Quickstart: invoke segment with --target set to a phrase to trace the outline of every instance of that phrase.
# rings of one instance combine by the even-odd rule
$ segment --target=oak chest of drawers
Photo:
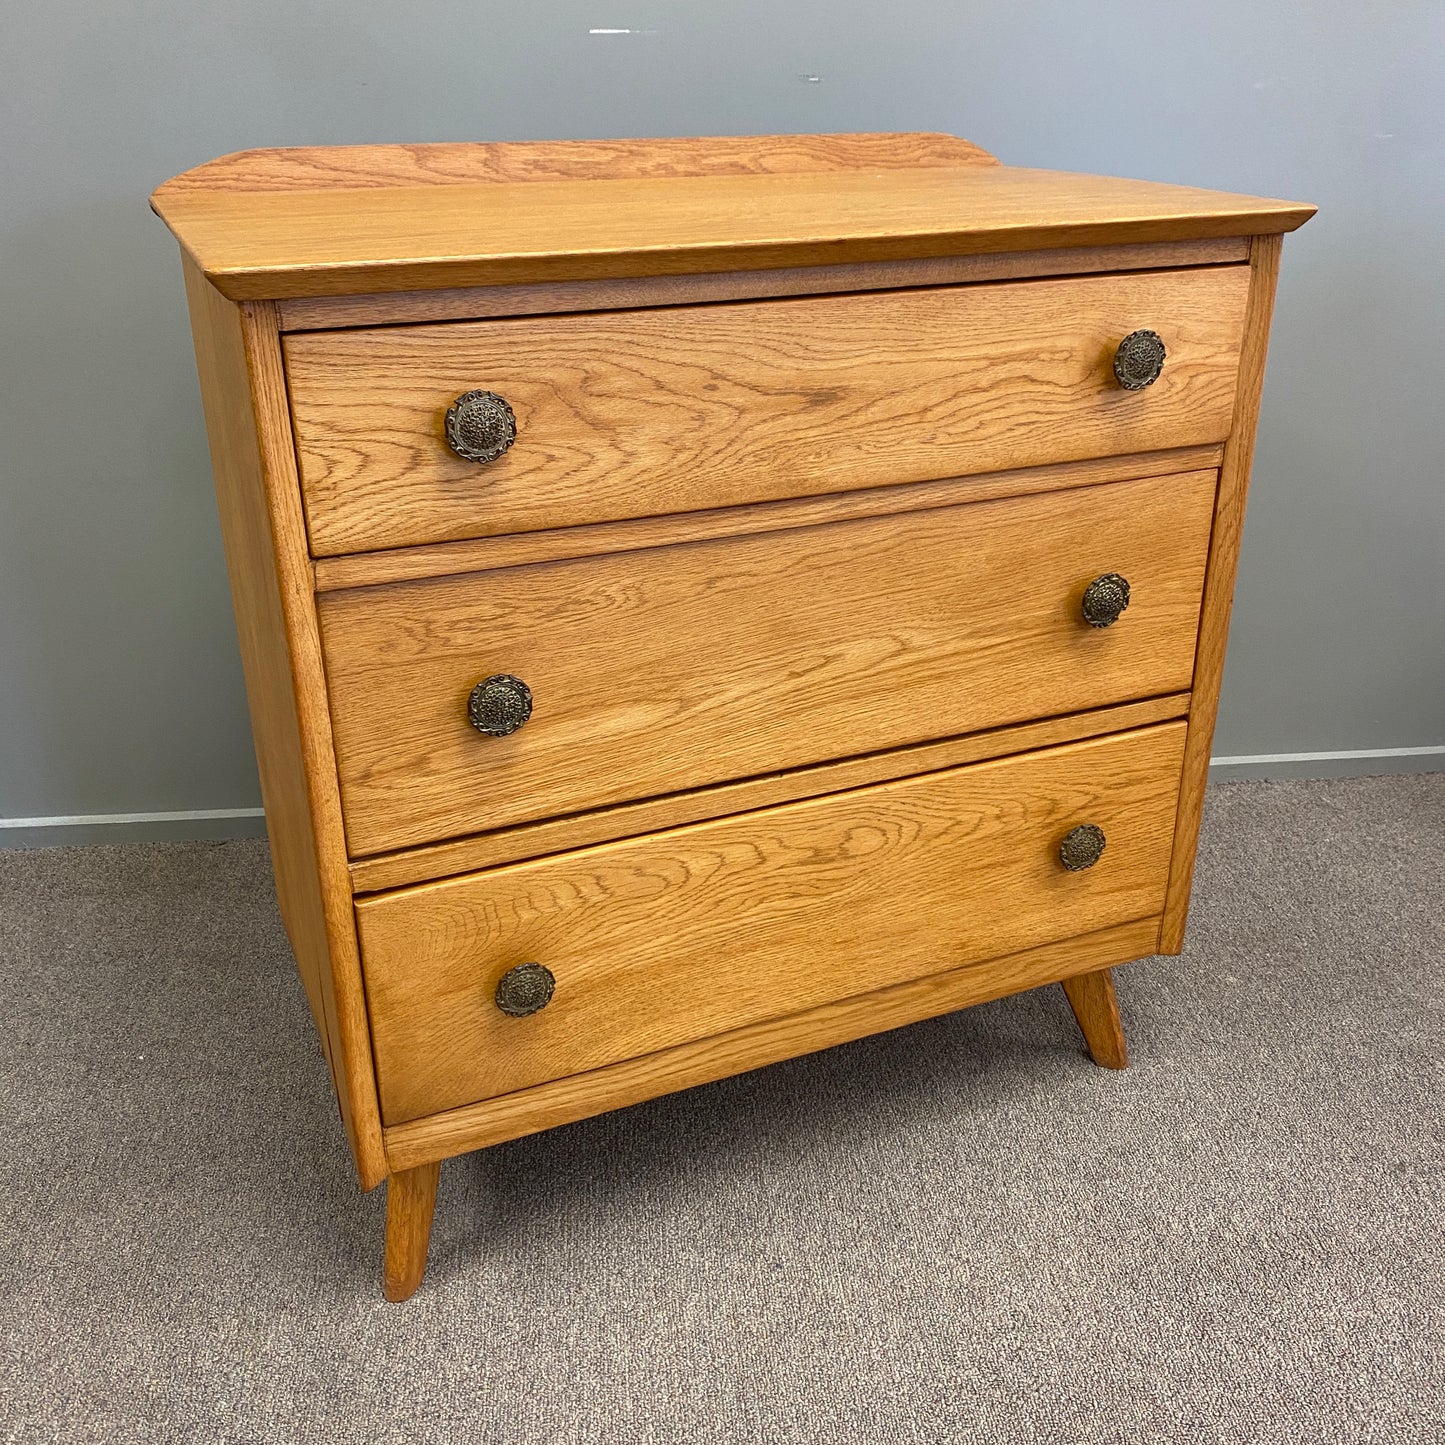
[[[1110,967],[1181,948],[1282,233],[1308,219],[1308,205],[1012,167],[951,136],[888,135],[310,149],[229,155],[166,183],[152,204],[180,238],[280,902],[364,1187],[388,1180],[385,1290],[404,1299],[421,1281],[441,1159],[1021,989],[1062,981],[1095,1061],[1126,1062]]]

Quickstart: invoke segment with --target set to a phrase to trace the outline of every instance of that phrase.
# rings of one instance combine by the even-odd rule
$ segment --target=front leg
[[[1111,969],[1105,968],[1063,980],[1062,985],[1093,1061],[1100,1067],[1123,1070],[1127,1065],[1127,1051]]]
[[[408,1299],[419,1287],[425,1272],[440,1165],[434,1162],[392,1174],[387,1181],[384,1292],[388,1301],[399,1302]]]

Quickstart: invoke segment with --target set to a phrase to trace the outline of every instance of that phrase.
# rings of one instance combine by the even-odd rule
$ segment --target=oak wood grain
[[[1123,964],[1155,952],[1159,921],[1156,916],[862,994],[651,1054],[387,1128],[385,1134],[388,1159],[398,1169],[482,1148],[680,1090],[1057,981],[1081,968]]]
[[[997,163],[996,157],[968,140],[937,132],[900,132],[735,136],[359,145],[253,149],[215,158],[161,185],[156,195],[234,191],[304,192],[402,186],[658,177],[794,174]]]
[[[383,1284],[385,1297],[392,1302],[402,1302],[413,1295],[424,1278],[439,1175],[439,1162],[428,1162],[393,1173],[388,1179]]]
[[[1168,899],[1163,914],[1161,952],[1175,955],[1182,950],[1229,627],[1254,444],[1257,428],[1271,317],[1279,267],[1281,238],[1258,237],[1251,243],[1251,276],[1235,412],[1220,474],[1196,652],[1188,745],[1183,769]]]
[[[1062,985],[1091,1057],[1101,1067],[1118,1070],[1128,1067],[1127,1051],[1114,983],[1109,969],[1105,968],[1062,980]]]
[[[356,939],[319,642],[273,307],[264,303],[240,307],[226,300],[187,262],[185,276],[203,401],[280,909],[333,1078],[340,1110],[363,1187],[373,1187],[386,1173]]]
[[[283,331],[310,330],[688,304],[769,297],[971,283],[1049,276],[1246,262],[1249,242],[1240,236],[1204,240],[980,255],[717,273],[387,293],[369,296],[294,298],[278,302]]]
[[[389,1174],[385,1293],[403,1299],[421,1283],[441,1158],[1021,989],[1061,980],[1096,1062],[1122,1068],[1126,1058],[1110,967],[1182,943],[1280,244],[1313,207],[1178,187],[1004,167],[969,141],[912,134],[323,148],[226,156],[160,187],[152,203],[181,241],[281,906],[365,1186]],[[490,469],[457,462],[441,445],[441,412],[457,393],[482,385],[509,395],[522,423],[517,446]],[[481,739],[460,712],[469,684],[494,670],[532,681],[538,712],[516,738]],[[1118,337],[1142,326],[1165,335],[1165,377],[1136,396],[1114,389],[1107,365]],[[502,971],[535,958],[557,972],[557,995],[539,1015],[508,1020],[489,1001]],[[1102,569],[1130,576],[1134,605],[1107,633],[1075,618],[1083,584]],[[1081,820],[1100,823],[1109,843],[1094,869],[1070,875],[1056,862],[1059,837]]]
[[[311,551],[324,555],[645,516],[1223,441],[1229,430],[1248,277],[1246,267],[1209,268],[681,308],[289,335],[285,345]],[[472,388],[502,393],[517,415],[518,441],[489,465],[464,461],[445,447],[442,420],[453,399]],[[1141,326],[1159,331],[1169,352],[1160,380],[1140,393],[1120,389],[1111,370],[1121,337]]]
[[[420,184],[407,181],[372,186],[270,190],[165,184],[152,195],[152,205],[211,281],[232,299],[271,299],[853,263],[1096,245],[1141,244],[1250,235],[1295,229],[1314,212],[1298,203],[1145,182],[970,162],[958,165],[808,172]]]
[[[353,888],[358,894],[385,890],[489,867],[865,785],[1145,726],[1187,714],[1189,694],[1179,693],[921,744],[618,806],[357,860],[350,865]]]
[[[316,559],[313,569],[318,592],[607,554],[615,554],[677,543],[781,530],[824,523],[1103,483],[1218,468],[1223,445],[1205,445],[917,483],[862,489],[850,492],[547,530]]]
[[[452,578],[323,594],[318,598],[348,842],[356,857],[721,782],[1184,689],[1190,680],[1215,475],[1201,472]],[[491,674],[513,674],[528,683],[535,703],[530,721],[509,737],[483,737],[466,721],[467,694]],[[1121,571],[1134,587],[1129,611],[1110,629],[1091,628],[1081,618],[1081,593],[1096,576]]]
[[[1149,916],[1162,906],[1185,726],[1176,723],[836,794],[357,901],[384,1121],[393,1124],[884,986]],[[507,969],[535,960],[556,974],[556,994],[542,1011],[520,1020],[500,1013],[492,994]],[[1101,860],[1085,873],[1069,873],[1058,860],[1060,838],[1083,821],[1100,825],[1109,840]]]

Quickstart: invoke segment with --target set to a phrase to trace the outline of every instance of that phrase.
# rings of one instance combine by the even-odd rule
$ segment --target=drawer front
[[[1189,688],[1214,492],[1214,473],[1202,472],[427,581],[325,594],[319,604],[347,838],[357,856],[976,730]],[[510,736],[486,736],[468,722],[468,696],[482,678],[519,677],[531,691],[533,714]],[[1132,586],[1128,610],[1110,627],[1090,627],[1082,617],[1082,594],[1094,577],[1121,573]]]
[[[327,555],[634,517],[1222,441],[1231,423],[1248,267],[1225,267],[735,304],[298,334],[286,338],[285,353],[312,552]],[[445,444],[445,413],[456,397],[478,389],[503,396],[515,415],[516,442],[492,462],[464,461]],[[1115,347],[1137,328],[1157,331],[1168,351],[1161,376],[1143,391],[1122,390],[1112,373]]]
[[[1185,728],[1180,722],[778,807],[362,900],[357,911],[384,1120],[392,1124],[926,975],[1160,913],[1163,906]],[[495,1003],[502,975],[525,963],[541,963],[556,979],[550,1003],[527,1017],[508,1017]],[[1069,872],[1061,862],[1061,843],[1074,829],[1091,824],[1102,830],[1105,848],[1093,867]]]

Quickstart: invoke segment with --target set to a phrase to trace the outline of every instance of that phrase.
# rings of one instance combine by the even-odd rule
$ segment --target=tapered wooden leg
[[[432,1163],[392,1174],[387,1183],[386,1230],[384,1268],[384,1294],[389,1301],[398,1302],[408,1299],[419,1288],[425,1272],[440,1165]]]
[[[1120,1069],[1127,1067],[1127,1052],[1111,970],[1107,968],[1063,980],[1062,984],[1093,1061],[1102,1068]]]

